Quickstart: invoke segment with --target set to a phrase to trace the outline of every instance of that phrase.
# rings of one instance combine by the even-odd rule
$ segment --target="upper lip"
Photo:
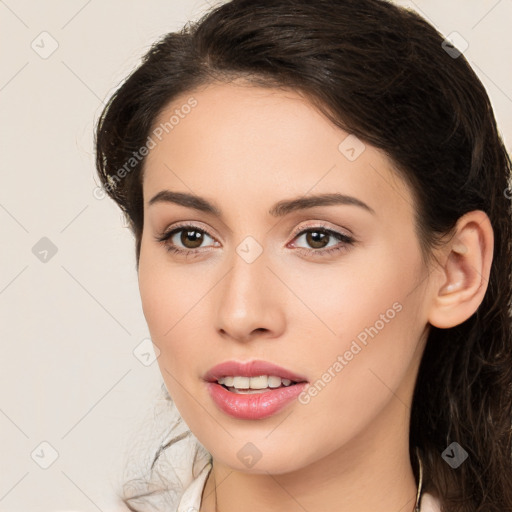
[[[305,377],[275,364],[265,361],[257,360],[247,362],[227,361],[219,364],[213,367],[205,374],[204,379],[210,382],[215,382],[220,379],[227,376],[234,376],[255,377],[263,375],[272,376],[276,376],[296,382],[308,382]]]

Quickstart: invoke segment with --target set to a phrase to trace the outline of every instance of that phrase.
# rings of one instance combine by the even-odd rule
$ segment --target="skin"
[[[210,84],[173,100],[154,125],[165,121],[192,95],[198,103],[150,152],[145,163],[143,183],[145,217],[139,267],[139,282],[142,304],[153,342],[160,351],[158,362],[165,384],[189,428],[213,457],[213,467],[204,489],[201,512],[221,511],[356,512],[375,510],[382,512],[413,511],[417,489],[410,462],[408,444],[410,409],[414,385],[430,324],[444,328],[459,324],[474,312],[484,296],[492,257],[492,229],[485,213],[476,210],[460,218],[453,236],[436,254],[438,266],[425,265],[414,225],[414,198],[385,154],[368,144],[358,158],[351,162],[337,147],[349,134],[331,124],[300,93],[254,86],[240,82]],[[273,417],[251,421],[232,418],[219,410],[211,399],[202,378],[211,367],[223,361],[264,359],[304,375],[310,383],[317,382],[358,336],[397,303],[402,307],[307,405],[295,401]],[[279,200],[334,191],[355,197],[374,209],[374,214],[354,205],[329,205],[292,212],[278,219],[267,212]],[[169,253],[156,237],[179,222],[189,222],[206,231],[196,258]],[[218,205],[222,218],[173,203],[148,203],[153,196],[164,189],[197,194]],[[351,246],[327,236],[326,247],[344,246],[342,250],[324,257],[306,253],[327,250],[302,231],[319,225],[356,239]],[[248,235],[254,238],[264,251],[249,264],[235,250]],[[236,455],[248,441],[254,444],[263,456],[251,469],[245,466]],[[179,248],[191,250],[198,245],[184,245],[179,233],[172,238]]]

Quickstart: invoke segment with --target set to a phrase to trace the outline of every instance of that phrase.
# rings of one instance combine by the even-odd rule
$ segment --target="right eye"
[[[188,224],[183,224],[185,225],[176,226],[156,237],[156,240],[164,245],[167,251],[178,254],[194,254],[201,251],[199,249],[204,240],[205,235],[210,238],[214,238],[206,231],[196,226]],[[181,242],[182,248],[177,244]]]

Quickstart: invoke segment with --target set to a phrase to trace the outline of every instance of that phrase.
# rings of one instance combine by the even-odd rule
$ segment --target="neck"
[[[416,501],[417,487],[409,457],[409,408],[394,396],[368,429],[337,450],[305,467],[285,474],[253,474],[234,470],[215,459],[204,491],[200,512],[233,512],[241,510],[248,512],[275,512],[285,510],[292,512],[365,512],[372,509],[381,512],[413,512]]]

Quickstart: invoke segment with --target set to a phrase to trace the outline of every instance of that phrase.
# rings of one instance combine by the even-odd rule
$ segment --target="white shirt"
[[[193,479],[185,489],[178,506],[177,512],[198,512],[201,504],[201,497],[206,481],[208,475],[211,468],[211,464],[207,464],[195,479]],[[429,493],[423,492],[422,495],[420,505],[420,512],[441,512],[439,500]]]

